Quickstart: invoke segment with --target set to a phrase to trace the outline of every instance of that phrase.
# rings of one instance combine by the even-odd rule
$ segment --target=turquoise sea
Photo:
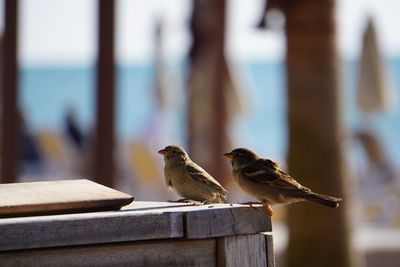
[[[60,66],[38,67],[22,67],[20,78],[20,106],[32,131],[37,132],[45,129],[59,132],[63,131],[65,115],[69,109],[74,110],[80,126],[86,131],[90,131],[93,125],[94,113],[95,82],[94,78],[95,70],[93,66],[64,67]],[[269,157],[283,159],[286,151],[286,120],[285,79],[284,66],[282,62],[253,62],[235,67],[237,73],[236,78],[239,82],[240,95],[247,95],[243,99],[247,108],[234,121],[231,126],[234,133],[232,137],[234,144],[251,147],[258,150],[262,154]],[[116,127],[118,137],[124,140],[135,138],[152,128],[157,108],[157,103],[154,97],[154,77],[155,73],[153,64],[118,66],[117,84]],[[169,120],[171,141],[184,144],[185,134],[184,99],[185,67],[182,65],[169,67],[171,73],[166,91],[170,99],[165,118]],[[345,62],[341,69],[343,115],[346,127],[350,131],[360,127],[360,116],[356,106],[355,93],[357,78],[357,62]],[[372,124],[396,165],[400,167],[400,110],[397,106],[391,113],[374,115]],[[395,58],[387,61],[387,66],[395,93],[398,106],[400,102],[400,58]]]

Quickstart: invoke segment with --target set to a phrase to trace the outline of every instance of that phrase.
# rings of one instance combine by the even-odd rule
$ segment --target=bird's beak
[[[162,155],[166,155],[167,152],[166,149],[162,149],[157,152]]]
[[[233,154],[231,152],[223,154],[223,156],[230,160],[233,160]]]

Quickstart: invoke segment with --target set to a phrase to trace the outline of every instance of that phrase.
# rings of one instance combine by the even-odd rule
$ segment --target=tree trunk
[[[340,267],[354,266],[354,259],[350,243],[349,219],[346,212],[349,206],[349,200],[346,194],[346,175],[343,150],[344,133],[342,119],[340,115],[336,42],[336,29],[334,16],[335,0],[303,0],[285,2],[284,11],[286,15],[287,53],[286,65],[287,69],[289,135],[289,148],[288,163],[291,175],[304,185],[319,193],[342,197],[343,201],[338,209],[327,208],[311,203],[303,203],[290,206],[288,211],[289,239],[289,245],[287,255],[287,266],[308,266]]]

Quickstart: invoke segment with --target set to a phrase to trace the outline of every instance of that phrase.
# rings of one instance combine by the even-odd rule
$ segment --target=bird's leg
[[[167,202],[178,203],[191,203],[193,202],[189,199],[184,198],[177,200],[170,200]]]
[[[270,205],[269,206],[269,201],[265,199],[263,199],[262,202],[263,207],[267,210],[268,214],[271,216],[273,215],[273,211]]]

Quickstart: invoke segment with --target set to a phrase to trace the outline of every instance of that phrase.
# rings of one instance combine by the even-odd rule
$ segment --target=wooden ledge
[[[82,245],[162,239],[200,239],[247,234],[254,234],[271,231],[271,221],[269,215],[262,207],[252,208],[243,205],[233,204],[198,205],[179,203],[135,201],[121,210],[100,212],[58,215],[12,218],[0,219],[0,251],[21,250],[25,249]]]
[[[32,182],[0,184],[0,218],[22,217],[23,216],[60,214],[84,212],[112,210],[118,210],[123,206],[127,205],[133,201],[133,197],[127,194],[85,179],[80,179],[76,180],[62,180],[54,181]]]

